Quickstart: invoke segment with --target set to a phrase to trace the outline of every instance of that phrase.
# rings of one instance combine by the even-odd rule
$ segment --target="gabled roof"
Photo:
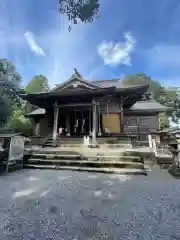
[[[170,111],[174,109],[165,106],[159,103],[155,100],[150,100],[148,101],[139,101],[134,104],[130,109],[130,111],[141,111],[145,112],[149,111],[150,113],[150,111],[157,112],[161,112]]]
[[[100,87],[96,85],[89,81],[85,80],[82,76],[76,69],[75,67],[74,72],[70,78],[66,81],[60,84],[59,84],[51,90],[48,92],[54,92],[58,90],[62,90],[64,89],[72,83],[76,81],[76,82],[81,84],[82,85],[83,85],[88,88],[93,89],[99,89]]]

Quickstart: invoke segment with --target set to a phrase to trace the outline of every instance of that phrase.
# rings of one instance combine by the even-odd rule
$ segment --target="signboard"
[[[9,162],[11,161],[18,160],[22,160],[24,152],[24,137],[20,136],[12,136],[11,139],[9,153]]]

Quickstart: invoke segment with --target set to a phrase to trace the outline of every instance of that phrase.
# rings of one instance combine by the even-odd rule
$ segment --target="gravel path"
[[[11,173],[5,176],[0,176],[0,240],[18,239],[43,240],[58,239],[72,240],[79,239],[86,240],[107,239],[114,240],[126,239],[135,240],[176,240],[180,239],[180,180],[175,180],[165,171],[156,168],[146,176],[122,176],[106,174],[95,174],[79,172],[47,170],[27,170]]]

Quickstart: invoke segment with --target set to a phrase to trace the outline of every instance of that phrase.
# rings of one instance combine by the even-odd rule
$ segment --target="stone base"
[[[168,170],[171,175],[176,178],[180,178],[180,167],[170,167],[169,170]]]

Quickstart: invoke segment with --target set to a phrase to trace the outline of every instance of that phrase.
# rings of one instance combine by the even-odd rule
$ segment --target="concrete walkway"
[[[84,240],[106,239],[113,240],[119,239],[142,240],[175,240],[180,239],[180,181],[172,178],[167,171],[163,171],[156,167],[146,176],[124,176],[65,171],[41,170],[27,170],[11,173],[5,176],[0,176],[0,239],[3,240],[51,240],[59,240],[63,239],[68,240],[73,240],[77,239]]]

